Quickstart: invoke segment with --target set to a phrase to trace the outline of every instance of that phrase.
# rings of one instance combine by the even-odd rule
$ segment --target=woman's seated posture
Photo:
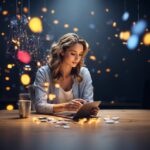
[[[57,112],[66,111],[77,111],[82,105],[88,101],[92,102],[93,100],[93,91],[92,80],[90,74],[88,70],[84,65],[84,58],[88,51],[88,45],[86,41],[78,36],[77,34],[73,33],[69,33],[64,35],[59,39],[57,43],[53,44],[50,50],[49,58],[47,64],[39,69],[38,70],[36,74],[35,83],[34,81],[35,91],[35,108],[37,112],[37,113],[50,114]],[[95,113],[99,110],[95,110],[93,113],[97,114]]]

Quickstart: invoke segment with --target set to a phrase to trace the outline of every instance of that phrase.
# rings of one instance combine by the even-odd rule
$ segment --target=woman
[[[47,65],[42,67],[37,71],[36,78],[34,84],[36,86],[35,91],[35,108],[38,113],[50,114],[53,113],[64,111],[77,111],[82,105],[88,101],[93,101],[93,91],[92,80],[89,72],[87,68],[83,67],[84,65],[84,58],[88,51],[88,45],[86,41],[78,36],[77,34],[73,33],[69,33],[62,36],[57,43],[52,45]],[[93,112],[96,114],[97,110]]]

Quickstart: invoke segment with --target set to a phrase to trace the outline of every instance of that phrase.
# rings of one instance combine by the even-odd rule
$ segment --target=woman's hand
[[[65,110],[70,111],[76,111],[82,106],[81,102],[75,99],[65,104]]]
[[[87,101],[83,99],[73,99],[73,101],[77,101],[81,103],[82,104],[88,103],[87,102]]]

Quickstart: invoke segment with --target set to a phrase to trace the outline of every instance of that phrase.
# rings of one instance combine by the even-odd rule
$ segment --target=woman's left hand
[[[83,99],[73,99],[73,101],[77,101],[81,103],[82,104],[88,103],[87,102],[87,101]]]

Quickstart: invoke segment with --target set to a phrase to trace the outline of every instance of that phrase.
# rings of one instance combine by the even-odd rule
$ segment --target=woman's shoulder
[[[40,72],[49,72],[50,70],[49,66],[47,65],[45,65],[41,67],[37,70]]]
[[[87,67],[81,67],[80,72],[81,75],[83,75],[87,73],[89,73],[89,71]]]
[[[37,70],[37,74],[39,75],[46,76],[48,75],[49,77],[50,73],[50,69],[48,65],[45,65],[41,67]]]

